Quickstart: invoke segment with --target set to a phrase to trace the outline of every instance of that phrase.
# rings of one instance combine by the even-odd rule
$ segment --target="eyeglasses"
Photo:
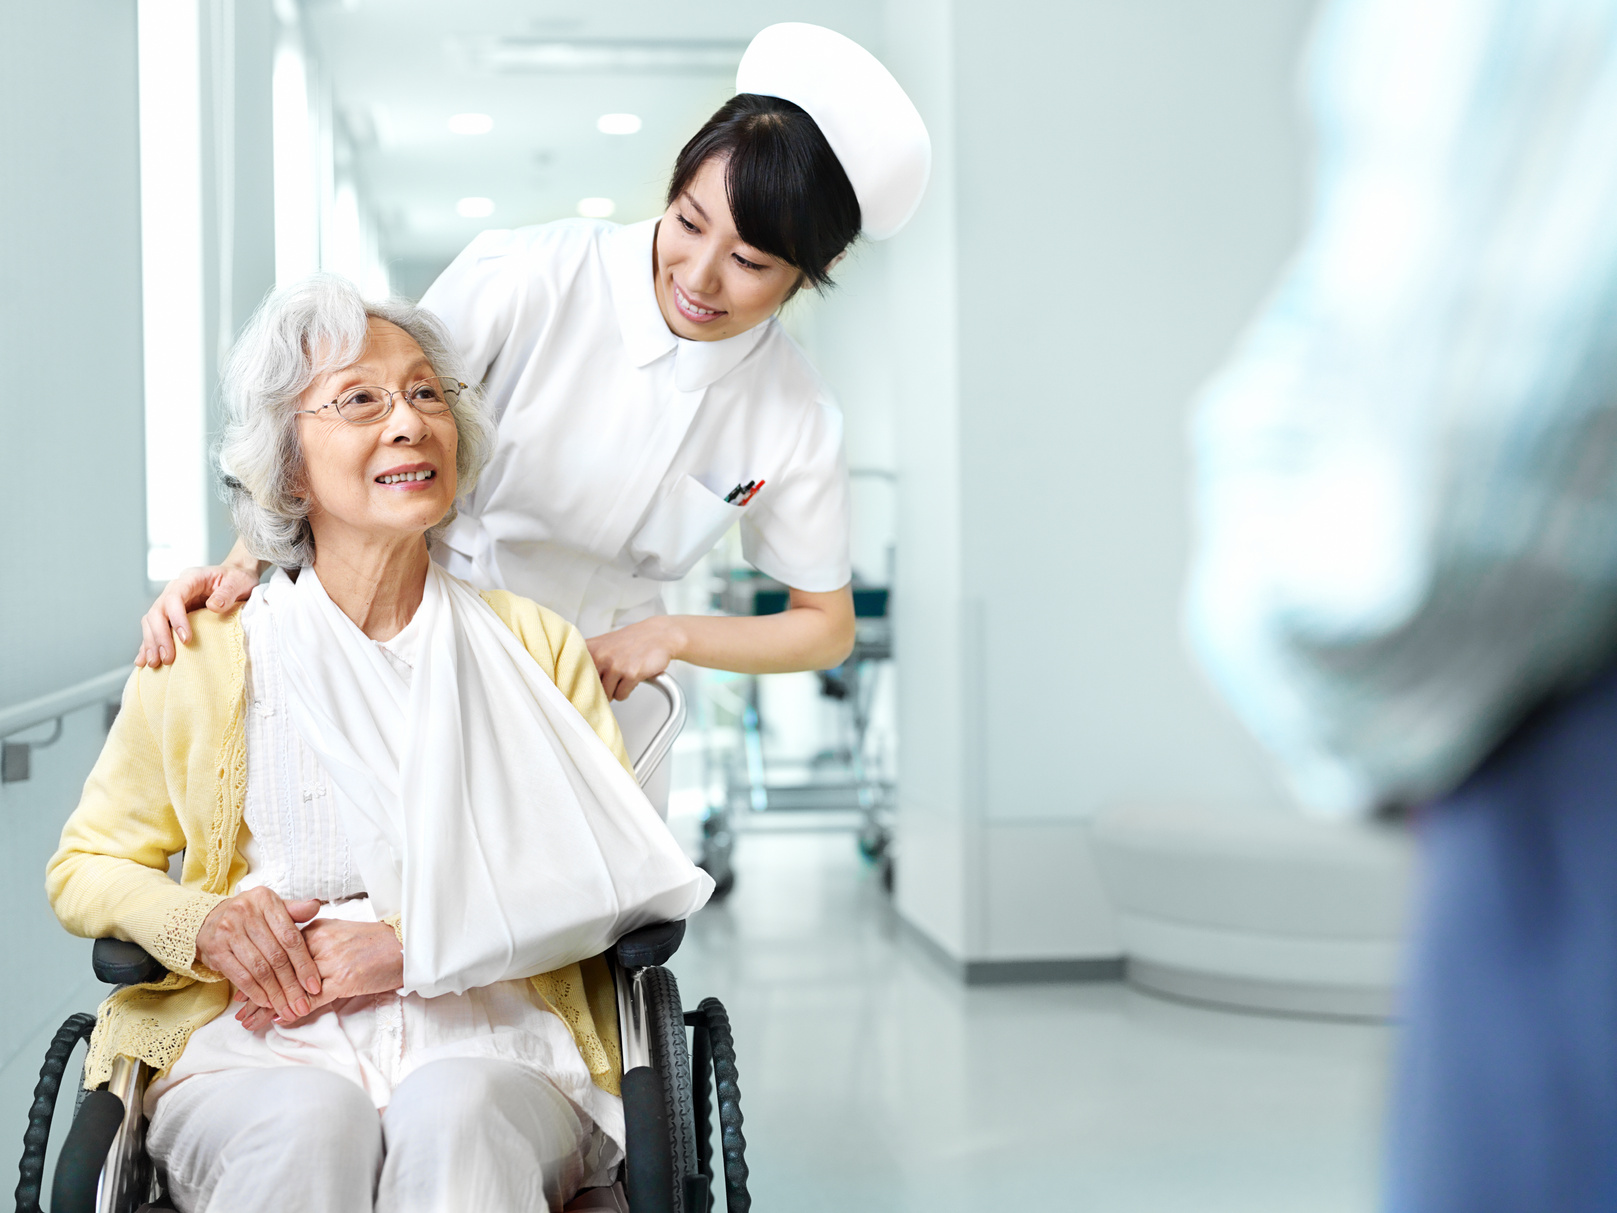
[[[467,385],[456,380],[434,377],[417,382],[397,393],[379,386],[363,385],[348,389],[336,399],[314,409],[296,410],[298,414],[316,415],[327,408],[334,408],[341,419],[352,424],[372,424],[386,419],[394,409],[395,397],[410,404],[418,414],[425,416],[437,415],[449,411]]]

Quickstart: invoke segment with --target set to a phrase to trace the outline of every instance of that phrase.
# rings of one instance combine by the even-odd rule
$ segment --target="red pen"
[[[741,500],[737,503],[739,507],[745,507],[762,488],[767,481],[759,480],[745,495]]]

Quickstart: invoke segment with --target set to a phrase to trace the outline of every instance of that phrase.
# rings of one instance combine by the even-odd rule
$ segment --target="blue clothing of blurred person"
[[[1189,597],[1189,630],[1207,668],[1252,729],[1279,759],[1301,801],[1338,815],[1412,806],[1425,862],[1390,1136],[1389,1207],[1394,1213],[1570,1213],[1617,1209],[1617,276],[1617,3],[1582,0],[1340,0],[1321,14],[1308,73],[1317,140],[1314,206],[1304,241],[1271,299],[1200,402],[1194,428],[1200,537]]]

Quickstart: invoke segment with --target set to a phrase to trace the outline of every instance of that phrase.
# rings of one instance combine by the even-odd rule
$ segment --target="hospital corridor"
[[[748,879],[721,907],[701,912],[674,966],[682,987],[718,993],[739,1023],[761,1023],[742,1082],[748,1117],[785,1130],[748,1140],[749,1168],[777,1208],[807,1211],[863,1203],[889,1209],[1066,1208],[1080,1209],[1347,1210],[1373,1207],[1389,1032],[1379,1024],[1252,1016],[1156,997],[1117,981],[963,986],[944,967],[912,946],[872,873],[835,834],[797,840],[749,834],[738,859]]]
[[[12,994],[0,1024],[0,1130],[15,1152],[17,1213],[821,1213],[1604,1213],[1617,1208],[1617,121],[1617,0],[716,0],[685,6],[641,0],[0,0],[0,319],[7,524],[0,536],[0,881]]]

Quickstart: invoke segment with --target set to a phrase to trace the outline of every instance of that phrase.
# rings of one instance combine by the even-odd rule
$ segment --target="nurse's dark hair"
[[[829,284],[828,265],[857,238],[863,222],[855,190],[823,133],[806,111],[783,98],[741,93],[728,100],[685,145],[674,164],[667,200],[670,205],[686,190],[704,163],[716,157],[726,160],[726,185],[732,217],[741,240],[801,271],[807,283],[818,288]]]

